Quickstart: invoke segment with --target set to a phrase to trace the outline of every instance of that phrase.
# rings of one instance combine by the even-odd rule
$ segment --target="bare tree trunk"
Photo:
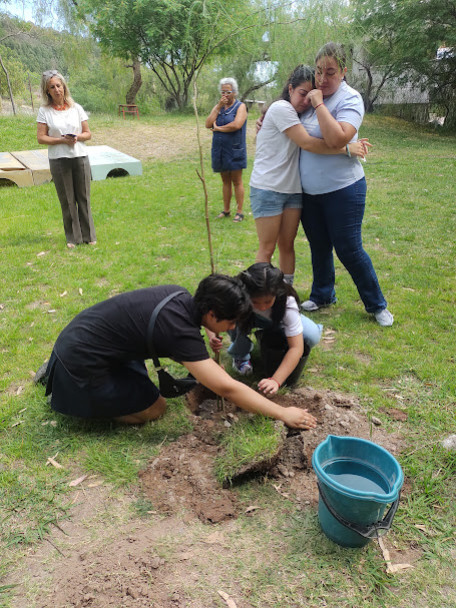
[[[197,107],[197,99],[198,93],[197,84],[198,72],[195,76],[193,83],[194,94],[193,101],[194,113],[196,121],[196,130],[200,163],[200,169],[195,171],[202,183],[204,195],[204,202],[205,216],[208,240],[211,273],[215,273],[215,269],[214,256],[212,242],[211,229],[209,215],[208,193],[205,178],[203,156],[203,150],[200,135],[199,119]]]
[[[131,86],[126,95],[126,104],[135,104],[136,96],[140,89],[142,85],[141,69],[140,68],[141,65],[139,59],[135,58],[132,64],[125,66],[133,68],[133,82]]]
[[[30,96],[31,100],[32,110],[34,110],[34,106],[32,90],[31,85],[30,77],[30,73],[28,73],[28,81]]]
[[[10,98],[14,115],[16,115],[16,110],[13,97],[11,86],[9,78],[8,72],[4,64],[1,55],[0,58],[0,63],[3,70],[5,74],[8,86]]]

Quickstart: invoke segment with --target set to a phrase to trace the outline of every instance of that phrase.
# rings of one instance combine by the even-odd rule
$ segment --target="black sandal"
[[[243,221],[244,217],[245,216],[241,213],[237,212],[234,218],[233,217],[233,222],[234,222],[238,223]]]
[[[222,219],[227,217],[230,216],[230,211],[222,211],[218,214],[217,219]]]

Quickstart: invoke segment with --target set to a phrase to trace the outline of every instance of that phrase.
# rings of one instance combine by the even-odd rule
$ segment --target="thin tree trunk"
[[[197,107],[197,97],[198,93],[197,86],[197,80],[198,74],[196,74],[193,84],[194,93],[193,102],[194,111],[196,122],[196,129],[200,162],[200,170],[196,171],[198,176],[202,183],[203,187],[205,203],[205,215],[209,249],[210,259],[211,273],[215,273],[215,267],[212,243],[210,222],[209,217],[208,195],[204,171],[204,167],[202,145],[200,135],[199,117]]]
[[[8,72],[4,64],[1,55],[0,57],[0,63],[3,70],[5,74],[7,81],[9,92],[11,102],[14,115],[16,115],[16,110],[13,97],[11,86],[9,78]]]
[[[125,67],[131,67],[133,70],[133,81],[131,86],[126,95],[126,104],[134,105],[136,102],[136,97],[142,85],[141,68],[140,70],[141,65],[139,59],[135,58],[132,64]]]
[[[32,90],[31,85],[30,77],[30,73],[28,73],[28,81],[30,96],[31,100],[32,110],[34,110],[34,106]]]
[[[193,105],[196,122],[196,129],[200,162],[200,170],[196,170],[197,174],[203,185],[204,197],[205,204],[204,205],[210,258],[211,273],[215,274],[215,266],[212,242],[210,221],[209,216],[208,194],[204,171],[203,150],[200,135],[199,117],[197,107],[197,98],[198,94],[197,85],[198,72],[196,72],[193,83],[194,96],[193,97]],[[217,409],[225,411],[225,402],[223,397],[217,396]],[[220,366],[220,354],[218,351],[215,355],[215,360]]]

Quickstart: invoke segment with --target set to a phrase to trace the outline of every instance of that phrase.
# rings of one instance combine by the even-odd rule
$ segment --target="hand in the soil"
[[[294,407],[290,407],[288,408],[284,408],[284,412],[282,420],[288,426],[292,428],[307,429],[316,428],[317,424],[317,421],[315,417],[308,413],[307,409],[302,409]]]
[[[259,390],[267,396],[273,395],[278,392],[280,387],[278,383],[275,379],[271,378],[263,378],[258,384]]]

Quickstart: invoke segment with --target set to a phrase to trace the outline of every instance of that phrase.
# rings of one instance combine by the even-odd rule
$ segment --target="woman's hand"
[[[256,134],[260,133],[259,132],[262,127],[265,114],[263,114],[257,119],[255,124],[256,130]]]
[[[280,385],[278,381],[271,377],[272,378],[267,378],[263,379],[258,383],[258,387],[260,391],[266,396],[271,396],[277,393],[280,387]]]
[[[229,95],[225,94],[227,93],[222,92],[221,95],[221,97],[217,105],[219,108],[220,109],[229,105],[230,100],[229,99]]]
[[[308,413],[307,409],[302,409],[294,407],[290,407],[288,408],[284,408],[284,413],[282,417],[282,421],[288,426],[292,428],[305,429],[309,429],[316,428],[317,424],[317,421],[315,417]]]
[[[348,146],[350,151],[350,155],[360,157],[364,159],[366,155],[367,155],[372,144],[369,143],[368,138],[362,138],[355,142],[349,143]]]
[[[66,145],[74,146],[77,141],[77,135],[73,134],[65,134],[64,136],[63,134],[64,143],[68,144]]]
[[[312,89],[307,95],[309,99],[310,97],[312,104],[314,108],[321,103],[323,103],[323,94],[321,90],[317,89]]]

